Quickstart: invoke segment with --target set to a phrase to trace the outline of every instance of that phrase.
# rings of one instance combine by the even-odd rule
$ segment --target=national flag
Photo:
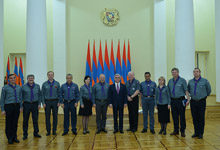
[[[8,60],[6,70],[6,77],[7,85],[9,82],[8,76],[10,75],[10,64],[9,57],[8,55]]]
[[[103,63],[102,52],[101,41],[100,39],[99,55],[98,60],[98,67],[97,78],[97,82],[99,81],[99,77],[101,73],[102,75],[104,70]]]
[[[110,64],[110,71],[109,75],[110,75],[109,83],[111,86],[114,82],[115,67],[115,62],[113,48],[113,41],[111,41],[111,49]]]
[[[93,58],[92,71],[92,87],[96,82],[97,84],[97,63],[96,58],[95,45],[95,41],[94,39],[93,50]]]
[[[105,41],[105,50],[104,65],[104,69],[105,79],[108,84],[109,84],[109,73],[110,69],[109,58],[108,54],[107,41]]]
[[[122,75],[121,61],[120,50],[120,41],[118,41],[118,47],[117,51],[116,64],[116,74],[118,74]]]
[[[18,57],[15,57],[15,61],[14,74],[16,77],[16,84],[19,85],[19,80],[18,71],[17,58]]]
[[[19,83],[21,87],[24,83],[24,80],[23,67],[21,58],[20,58],[19,71]]]
[[[86,70],[85,75],[91,76],[90,77],[92,80],[92,75],[91,77],[92,71],[91,64],[90,51],[90,41],[88,41],[88,46],[87,53],[86,66]],[[92,81],[91,80],[90,85],[92,85]]]
[[[130,44],[128,39],[128,45],[127,58],[127,75],[129,71],[130,73],[131,69],[131,63],[130,50]],[[128,78],[127,79],[128,81]]]
[[[127,68],[126,63],[126,53],[125,42],[124,40],[123,52],[122,65],[122,76],[121,81],[124,85],[126,83],[127,79],[127,70],[126,66]]]

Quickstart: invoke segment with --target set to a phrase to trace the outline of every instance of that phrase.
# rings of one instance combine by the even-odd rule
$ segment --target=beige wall
[[[126,40],[126,46],[128,38],[130,40],[131,48],[131,53],[132,69],[136,74],[136,78],[143,82],[143,73],[148,70],[154,74],[153,45],[153,0],[113,0],[110,2],[106,0],[67,0],[67,19],[67,70],[74,75],[75,82],[81,85],[85,71],[85,64],[87,47],[87,43],[90,38],[91,42],[95,39],[96,41],[96,49],[97,55],[99,48],[99,40],[102,39],[102,47],[104,53],[104,41],[108,39],[108,48],[110,48],[110,40],[114,39],[114,51],[116,57],[117,44],[117,40],[121,39],[121,53],[122,49],[123,41]],[[214,14],[214,0],[194,0],[195,35],[195,41],[196,51],[209,51],[207,59],[207,77],[210,81],[213,88],[212,94],[216,94],[215,87],[215,37]],[[7,56],[11,53],[26,53],[26,0],[4,0],[4,61],[7,62]],[[171,78],[170,69],[175,66],[175,0],[166,0],[167,4],[167,60],[168,78]],[[53,43],[53,24],[52,20],[53,4],[52,0],[46,0],[47,4],[47,28],[48,50],[48,70],[53,70]],[[100,21],[100,12],[105,8],[115,8],[119,11],[120,17],[119,23],[114,27],[107,27]],[[13,69],[14,64],[11,64],[11,71]]]
[[[118,0],[112,0],[110,4],[108,0],[99,0],[87,1],[85,6],[85,1],[71,0],[67,0],[67,40],[68,72],[73,73],[75,81],[82,85],[83,78],[85,71],[85,65],[88,39],[92,40],[92,42],[94,38],[96,41],[96,52],[98,55],[99,47],[99,43],[101,38],[102,42],[103,53],[104,51],[104,43],[106,39],[108,41],[109,53],[110,51],[110,42],[112,38],[114,42],[114,53],[116,57],[117,45],[117,40],[120,39],[121,41],[121,55],[122,53],[123,43],[126,39],[126,46],[128,38],[130,40],[131,50],[131,55],[132,69],[136,74],[136,78],[142,81],[143,79],[143,72],[148,71],[154,72],[153,53],[153,0],[139,0],[139,2],[132,0],[120,0],[120,4]],[[121,18],[117,26],[111,27],[105,26],[100,19],[100,13],[105,7],[110,8],[116,8],[119,12]]]

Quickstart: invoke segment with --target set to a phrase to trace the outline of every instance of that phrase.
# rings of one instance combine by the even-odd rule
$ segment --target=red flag
[[[19,83],[21,87],[24,83],[24,80],[23,67],[21,58],[20,58],[19,71],[19,81],[20,79]]]
[[[8,55],[8,60],[6,70],[6,77],[7,85],[9,82],[8,76],[10,75],[10,64],[9,57]]]
[[[113,48],[113,41],[111,41],[111,49],[110,64],[110,76],[109,83],[111,86],[114,82],[115,67],[115,62]]]
[[[96,58],[95,45],[95,41],[94,39],[93,50],[93,58],[92,71],[92,77],[93,75],[92,82],[92,87],[96,82],[97,84],[97,63]]]
[[[121,80],[123,84],[125,84],[127,80],[127,70],[126,66],[127,68],[126,63],[126,51],[125,46],[125,42],[124,40],[123,53],[122,66],[122,80]]]
[[[17,58],[18,57],[15,57],[15,61],[14,74],[16,77],[16,84],[19,85],[19,80],[18,71]]]
[[[104,66],[104,72],[106,81],[109,85],[109,73],[110,69],[109,60],[108,51],[107,44],[107,40],[105,43],[105,53]]]
[[[100,74],[103,74],[104,69],[103,64],[102,52],[101,41],[100,39],[100,43],[99,54],[98,63],[98,67],[97,80],[98,83],[99,79]]]

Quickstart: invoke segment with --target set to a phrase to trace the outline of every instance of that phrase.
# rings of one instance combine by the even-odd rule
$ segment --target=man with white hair
[[[140,91],[140,82],[137,80],[135,78],[134,72],[130,71],[128,74],[129,81],[126,82],[127,94],[128,103],[129,119],[130,128],[126,130],[129,131],[136,132],[138,127],[138,115],[139,103],[139,99],[138,95]]]
[[[105,82],[105,76],[104,74],[100,74],[99,79],[99,83],[97,83],[93,86],[92,97],[93,101],[95,101],[96,107],[96,116],[97,130],[96,134],[98,134],[102,131],[106,133],[107,133],[107,130],[105,129],[106,125],[107,114],[108,100],[108,96],[109,84]]]

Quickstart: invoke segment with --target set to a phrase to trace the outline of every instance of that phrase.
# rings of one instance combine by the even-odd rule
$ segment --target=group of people
[[[169,135],[178,135],[180,130],[182,137],[185,137],[186,122],[185,119],[185,112],[186,106],[190,104],[194,127],[194,133],[192,137],[203,138],[205,120],[206,98],[211,94],[211,87],[207,79],[201,77],[201,72],[199,68],[193,69],[194,78],[188,81],[188,86],[185,79],[179,76],[179,72],[178,68],[173,68],[171,71],[173,78],[169,80],[167,85],[164,77],[160,77],[158,80],[158,86],[153,80],[152,82],[150,72],[144,72],[145,81],[140,83],[135,77],[134,72],[130,71],[128,74],[128,80],[125,85],[120,82],[121,78],[120,74],[115,74],[114,79],[114,84],[110,85],[105,82],[105,75],[101,74],[99,77],[99,81],[93,87],[90,85],[91,81],[91,76],[85,76],[83,85],[79,89],[77,84],[73,83],[73,78],[72,74],[66,74],[66,82],[61,86],[54,78],[54,72],[50,71],[47,74],[48,80],[43,83],[42,88],[38,84],[34,82],[34,75],[27,75],[27,83],[22,86],[16,85],[16,77],[13,73],[8,76],[9,84],[4,86],[2,90],[0,103],[3,116],[6,115],[6,134],[9,144],[18,143],[17,134],[17,130],[19,114],[23,111],[23,140],[27,139],[28,135],[28,123],[31,112],[34,129],[34,137],[40,138],[38,124],[38,114],[42,104],[44,106],[45,112],[47,136],[51,135],[51,121],[50,123],[51,110],[53,117],[53,123],[52,134],[56,136],[57,125],[58,107],[61,106],[64,111],[64,127],[63,136],[69,133],[70,115],[71,113],[71,119],[72,133],[77,136],[77,130],[76,126],[77,120],[77,110],[79,100],[80,102],[79,116],[82,116],[83,134],[89,133],[88,126],[89,118],[92,114],[92,107],[96,108],[96,119],[97,129],[96,134],[103,132],[107,133],[106,127],[107,111],[108,107],[113,109],[114,125],[114,129],[113,133],[119,132],[123,134],[123,120],[124,108],[128,106],[129,118],[129,129],[126,131],[136,132],[138,128],[139,97],[140,99],[140,105],[143,110],[143,114],[144,126],[141,133],[146,133],[148,128],[148,115],[150,122],[150,132],[155,135],[154,124],[154,113],[155,107],[158,111],[158,120],[161,126],[160,134],[166,134],[167,125],[170,121],[170,109],[171,109],[174,126],[174,131]]]

